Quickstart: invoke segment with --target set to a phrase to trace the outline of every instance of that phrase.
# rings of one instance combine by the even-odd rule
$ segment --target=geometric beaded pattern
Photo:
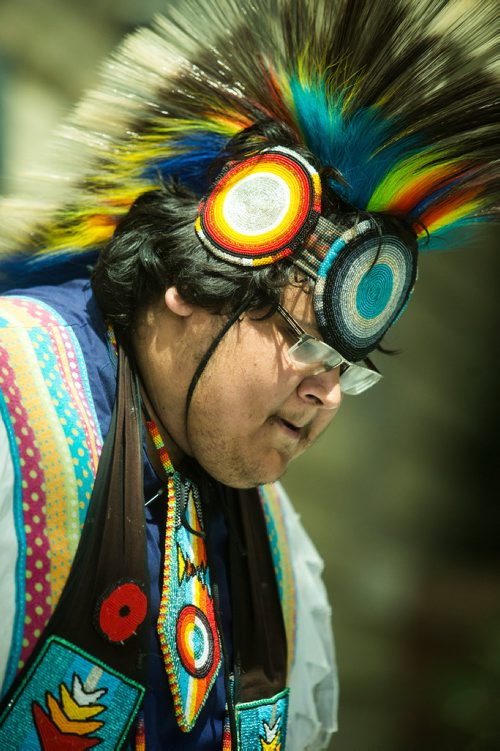
[[[289,689],[285,690],[269,699],[236,705],[237,747],[238,751],[285,751],[286,745],[288,710],[288,699]]]
[[[15,473],[14,506],[15,532],[18,542],[18,578],[16,584],[16,611],[13,629],[13,644],[6,675],[6,686],[12,681],[16,671],[24,665],[56,605],[69,572],[87,510],[102,445],[102,441],[80,346],[71,328],[48,306],[28,297],[5,297],[0,300],[0,389],[2,393],[2,417],[9,433],[16,437],[10,446]]]
[[[178,724],[182,731],[188,732],[192,729],[214,683],[221,666],[221,644],[215,616],[205,542],[203,536],[203,524],[200,499],[197,487],[188,480],[182,480],[177,472],[168,476],[168,500],[165,545],[163,588],[157,627]],[[187,524],[182,524],[180,510],[185,505],[185,520]],[[194,535],[187,527],[198,533]]]
[[[97,746],[104,751],[115,751],[122,747],[145,691],[140,685],[129,679],[65,640],[52,636],[47,640],[0,718],[0,748],[24,751],[52,751],[61,750],[83,751]]]

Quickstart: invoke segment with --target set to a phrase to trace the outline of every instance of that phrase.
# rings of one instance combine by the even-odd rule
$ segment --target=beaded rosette
[[[262,152],[239,163],[230,162],[220,174],[211,191],[201,204],[196,224],[196,231],[201,242],[218,257],[236,265],[263,266],[271,264],[300,250],[302,241],[316,224],[321,211],[321,184],[317,170],[297,153],[285,147],[277,147]]]
[[[321,181],[315,167],[291,148],[277,147],[268,149],[238,163],[231,162],[225,167],[200,205],[196,226],[198,238],[207,250],[233,265],[248,266],[267,266],[288,257],[314,282],[314,310],[323,338],[350,361],[362,360],[375,347],[406,305],[414,285],[417,265],[416,237],[393,220],[352,217],[351,225],[327,219],[321,215]]]

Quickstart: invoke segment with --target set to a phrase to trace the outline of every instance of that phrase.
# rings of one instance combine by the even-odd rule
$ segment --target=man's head
[[[296,367],[286,355],[297,339],[275,310],[280,301],[308,333],[318,337],[309,284],[289,262],[261,270],[239,269],[210,256],[199,243],[193,230],[198,203],[172,185],[161,191],[144,195],[134,206],[103,253],[94,272],[93,284],[100,306],[137,365],[149,409],[157,419],[174,461],[184,454],[192,456],[215,478],[233,486],[248,487],[281,477],[289,461],[304,451],[328,425],[340,404],[339,368],[318,374],[316,367]],[[230,317],[243,301],[246,310],[224,335],[201,373],[189,406],[186,398],[197,368]]]
[[[328,371],[315,362],[291,361],[287,350],[297,342],[297,336],[277,310],[280,304],[309,336],[325,338],[319,330],[314,291],[319,286],[308,272],[296,266],[297,253],[267,265],[242,265],[211,251],[195,232],[195,221],[199,211],[199,201],[173,182],[161,190],[143,194],[120,224],[112,240],[102,253],[93,276],[94,289],[104,314],[137,364],[151,408],[171,440],[171,447],[193,456],[217,478],[234,485],[247,486],[278,478],[291,460],[311,444],[331,420],[340,403],[340,362],[326,358]],[[319,217],[334,215],[336,226],[360,227],[364,219],[342,204],[331,185],[332,170],[315,177],[318,196],[314,210]],[[262,147],[263,129],[254,130],[238,138],[224,154],[221,162],[246,165],[247,155]],[[297,155],[299,172],[310,156],[301,149],[284,153],[286,171],[288,153]],[[288,147],[284,131],[279,135]]]
[[[187,408],[186,397],[198,365],[229,319],[225,313],[213,313],[200,306],[186,302],[174,285],[167,288],[163,296],[138,316],[133,337],[134,352],[138,370],[141,375],[147,407],[163,429],[163,436],[175,462],[184,454],[192,456],[215,478],[236,487],[248,487],[276,479],[283,474],[289,462],[305,450],[329,424],[340,404],[339,368],[319,373],[314,366],[299,367],[290,360],[287,353],[296,340],[278,314],[262,318],[262,311],[247,311],[227,330],[203,370]],[[280,298],[291,313],[309,333],[317,334],[310,295],[300,286],[287,285]]]

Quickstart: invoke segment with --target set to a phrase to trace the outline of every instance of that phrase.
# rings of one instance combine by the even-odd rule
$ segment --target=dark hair
[[[197,238],[194,227],[199,202],[173,181],[161,189],[145,193],[137,200],[118,226],[112,239],[102,251],[92,274],[92,285],[99,305],[106,320],[113,325],[117,336],[123,344],[127,345],[137,313],[159,298],[168,286],[175,285],[187,302],[201,306],[214,313],[231,312],[246,300],[250,309],[276,308],[281,289],[290,282],[291,265],[282,263],[259,269],[233,266],[218,259],[205,250]]]

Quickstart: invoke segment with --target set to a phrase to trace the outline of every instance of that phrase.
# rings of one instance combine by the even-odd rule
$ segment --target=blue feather
[[[182,152],[176,156],[160,160],[149,166],[142,174],[142,178],[156,182],[159,176],[164,180],[177,176],[184,185],[201,198],[207,191],[210,185],[208,173],[210,165],[227,143],[227,137],[209,132],[204,132],[191,135],[177,141],[168,143],[169,150],[173,148]]]
[[[361,209],[366,208],[374,191],[383,178],[398,161],[418,151],[418,140],[414,137],[405,137],[385,146],[397,133],[396,126],[391,122],[383,119],[377,107],[361,108],[347,117],[342,114],[343,104],[348,92],[340,92],[334,101],[328,101],[324,85],[306,88],[296,78],[291,80],[291,87],[297,112],[298,121],[308,147],[323,164],[333,166],[342,173],[348,185],[336,184],[334,187],[343,199]]]
[[[412,217],[418,217],[422,215],[428,207],[435,203],[437,203],[440,197],[452,190],[454,186],[458,186],[463,180],[463,176],[460,176],[445,185],[438,188],[427,196],[418,204],[414,207],[411,213]]]
[[[23,289],[34,285],[38,286],[47,284],[56,285],[77,278],[90,278],[91,270],[97,259],[97,250],[82,252],[68,251],[30,256],[25,253],[20,253],[1,259],[0,264],[0,294],[12,289]]]

